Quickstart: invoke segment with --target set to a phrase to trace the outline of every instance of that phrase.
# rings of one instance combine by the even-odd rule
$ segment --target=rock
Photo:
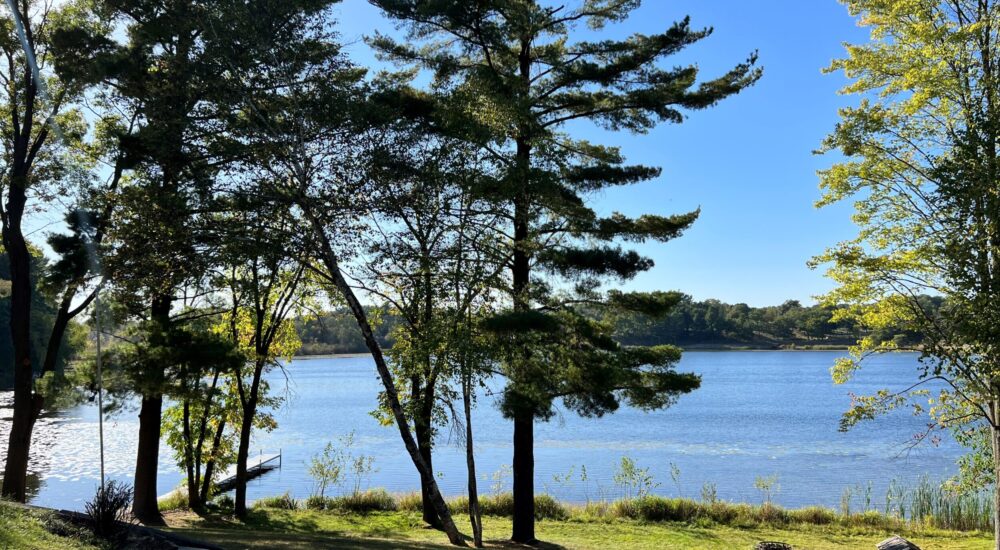
[[[793,550],[793,547],[787,543],[771,541],[764,541],[759,543],[755,546],[755,550]]]
[[[897,535],[884,540],[876,545],[877,550],[921,550],[918,546]]]

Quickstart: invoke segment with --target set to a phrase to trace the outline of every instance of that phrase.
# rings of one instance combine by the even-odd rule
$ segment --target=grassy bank
[[[645,522],[636,520],[571,518],[564,520],[540,520],[537,526],[537,535],[545,544],[540,547],[606,550],[610,548],[659,549],[749,549],[762,540],[780,540],[803,549],[874,549],[876,543],[895,533],[902,534],[923,548],[950,550],[986,549],[991,547],[991,537],[984,533],[963,533],[931,529],[892,531],[877,528],[849,527],[838,525],[801,525],[737,527],[709,523]],[[289,510],[256,508],[245,524],[220,516],[201,518],[179,510],[166,515],[173,531],[233,549],[263,549],[312,550],[322,548],[406,548],[415,549],[448,548],[444,534],[424,527],[418,512],[406,511],[358,513],[333,510]],[[484,520],[485,538],[489,548],[513,547],[504,541],[510,535],[511,522],[507,517],[486,516]],[[468,532],[466,516],[455,516],[461,530]]]
[[[991,533],[974,529],[964,531],[940,529],[941,521],[928,516],[917,522],[873,511],[845,514],[817,507],[789,511],[773,505],[750,505],[718,501],[706,503],[689,500],[654,497],[594,503],[583,506],[564,505],[545,495],[537,497],[538,536],[553,548],[749,548],[762,540],[780,540],[802,548],[874,548],[874,544],[893,534],[902,534],[924,548],[965,549],[991,547]],[[224,507],[203,518],[177,509],[167,514],[171,527],[190,536],[211,541],[227,548],[347,548],[376,547],[435,548],[447,542],[441,533],[425,528],[421,520],[419,494],[394,496],[380,489],[358,494],[324,499],[314,497],[301,502],[285,495],[257,501],[247,523],[235,522]],[[509,494],[487,495],[481,500],[486,536],[492,547],[505,547],[504,539],[509,535],[512,500]],[[458,497],[449,503],[461,529],[467,526],[466,500]]]
[[[0,501],[0,549],[35,550],[97,550],[102,547],[97,546],[90,535],[76,527],[67,524],[57,519],[52,514],[28,509]]]

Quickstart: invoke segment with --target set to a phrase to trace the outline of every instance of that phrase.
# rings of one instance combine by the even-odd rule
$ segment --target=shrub
[[[646,521],[667,521],[688,522],[692,521],[701,514],[702,507],[693,501],[685,499],[674,499],[652,496],[647,496],[635,501],[635,512],[639,519]]]
[[[586,503],[582,509],[584,516],[595,518],[605,518],[611,515],[611,505],[606,501],[603,500],[599,501],[593,501]]]
[[[396,506],[398,510],[403,511],[419,512],[422,511],[422,498],[420,493],[412,492],[396,496]],[[453,509],[453,504],[449,501],[449,509]],[[464,512],[467,510],[467,505],[460,510]]]
[[[288,510],[295,510],[299,508],[299,504],[297,500],[291,497],[289,493],[287,492],[282,495],[274,497],[266,497],[258,500],[254,503],[254,507],[261,508],[266,508]]]
[[[322,496],[318,495],[312,495],[305,500],[305,508],[312,510],[322,510],[326,508],[327,499]]]
[[[562,520],[569,518],[569,511],[553,497],[545,494],[535,496],[534,500],[535,508],[535,518],[539,520],[545,519]]]
[[[336,509],[349,512],[365,513],[375,511],[393,511],[397,510],[396,502],[392,495],[383,489],[374,489],[366,491],[354,493],[349,495],[328,499],[326,503],[328,509]]]
[[[94,498],[85,504],[85,512],[92,521],[94,533],[103,538],[110,539],[120,534],[123,524],[128,520],[128,509],[132,499],[132,489],[130,485],[113,480],[98,489]]]
[[[514,503],[512,493],[501,493],[494,495],[489,495],[485,496],[480,499],[480,507],[482,515],[509,517],[513,517]]]
[[[453,514],[464,514],[468,512],[469,500],[467,496],[463,495],[463,496],[456,497],[448,501],[449,511]],[[418,499],[416,511],[421,511],[420,502]],[[482,507],[484,497],[480,494],[480,507]]]
[[[158,501],[158,508],[160,511],[183,510],[188,508],[189,503],[186,493],[182,490],[175,490],[167,495],[166,497]]]
[[[756,509],[758,513],[759,522],[772,524],[779,523],[786,523],[788,520],[788,516],[786,512],[783,508],[772,504],[769,501]]]
[[[829,509],[820,507],[813,506],[797,510],[788,511],[788,515],[791,521],[819,525],[824,525],[834,523],[837,519],[835,512]]]
[[[222,494],[213,499],[212,504],[218,508],[225,510],[232,510],[235,505],[234,499],[228,494]]]

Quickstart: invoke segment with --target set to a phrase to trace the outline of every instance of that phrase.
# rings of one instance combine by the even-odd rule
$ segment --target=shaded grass
[[[0,549],[37,550],[96,550],[101,548],[90,534],[80,528],[62,522],[52,514],[28,509],[0,501]]]
[[[898,532],[922,547],[949,550],[990,549],[993,540],[987,533],[961,533],[931,529],[890,531],[859,526],[819,525],[760,526],[743,528],[709,523],[653,522],[618,518],[588,519],[575,518],[567,520],[542,520],[537,523],[537,534],[546,544],[541,548],[574,548],[604,550],[611,548],[717,548],[721,549],[750,548],[761,540],[779,540],[807,549],[869,548],[890,535]],[[418,512],[403,511],[357,514],[334,511],[255,509],[244,524],[228,518],[167,515],[168,522],[174,530],[192,537],[210,541],[227,548],[317,549],[322,548],[448,548],[447,540],[442,533],[424,527]],[[506,542],[511,528],[510,519],[491,515],[483,520],[488,547],[498,548],[515,547]],[[468,521],[464,515],[456,515],[455,520],[465,532]]]

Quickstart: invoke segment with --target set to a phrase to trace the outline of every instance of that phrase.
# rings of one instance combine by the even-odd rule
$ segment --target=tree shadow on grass
[[[171,529],[171,531],[193,538],[213,543],[227,549],[245,549],[262,550],[267,549],[290,550],[347,549],[397,549],[401,548],[418,550],[445,548],[449,546],[436,544],[397,539],[366,538],[344,537],[330,532],[312,533],[291,533],[268,531],[241,530],[220,528],[196,528],[192,529]]]
[[[191,513],[172,515],[168,521],[172,532],[218,545],[224,548],[298,550],[374,548],[379,549],[411,549],[416,550],[452,548],[442,531],[440,542],[408,539],[407,534],[422,528],[406,523],[380,523],[378,519],[397,519],[392,516],[381,516],[377,514],[343,514],[337,518],[347,524],[344,528],[322,525],[311,516],[300,514],[285,514],[250,510],[246,521],[242,522],[230,516],[209,513],[198,516]],[[486,548],[556,550],[564,550],[563,546],[542,541],[533,547],[496,539],[485,541]],[[467,543],[472,547],[472,537],[462,534]]]

